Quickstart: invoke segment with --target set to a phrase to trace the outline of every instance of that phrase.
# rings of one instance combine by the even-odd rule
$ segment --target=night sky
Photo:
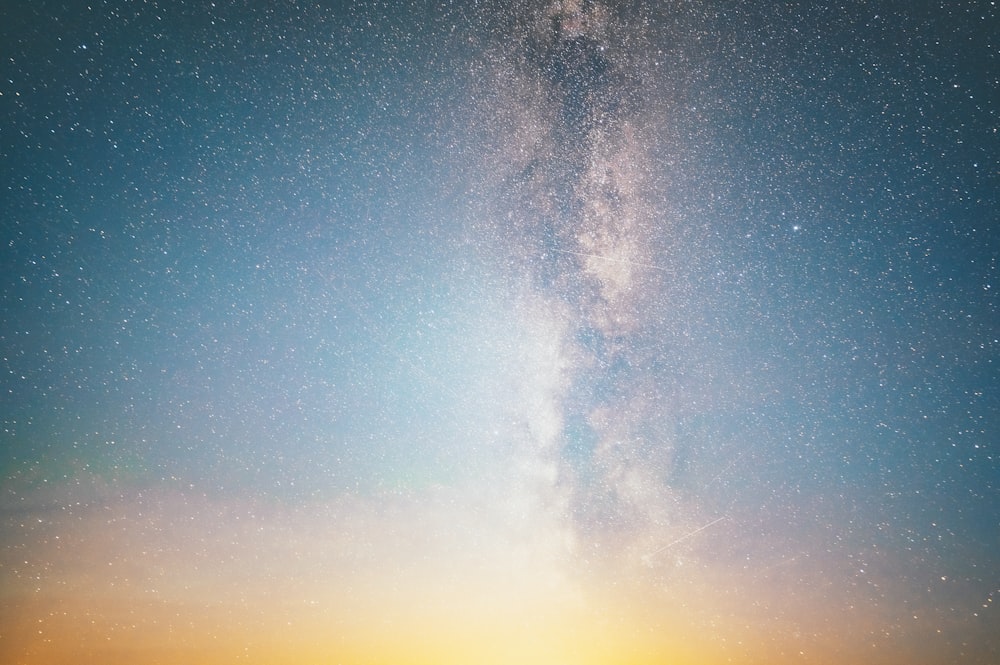
[[[22,665],[192,663],[426,665],[994,664],[1000,662],[1000,17],[996,2],[816,2],[516,0],[377,2],[6,2],[0,12],[0,437],[0,662]]]

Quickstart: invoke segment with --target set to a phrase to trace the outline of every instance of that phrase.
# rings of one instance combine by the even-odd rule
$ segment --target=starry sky
[[[1000,23],[995,2],[814,2],[538,0],[300,2],[116,0],[61,3],[4,3],[0,25],[0,229],[0,661],[19,664],[300,663],[467,665],[838,664],[1000,663]]]

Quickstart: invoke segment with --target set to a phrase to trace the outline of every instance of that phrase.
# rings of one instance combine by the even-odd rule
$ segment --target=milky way
[[[635,36],[625,36],[620,20],[604,7],[570,3],[526,11],[509,31],[520,37],[507,45],[497,71],[488,78],[499,90],[485,110],[485,125],[513,127],[501,140],[505,169],[494,173],[495,208],[485,233],[515,238],[516,269],[530,276],[529,287],[549,317],[556,321],[561,336],[551,348],[563,378],[543,400],[552,404],[549,427],[531,432],[539,449],[553,448],[553,477],[567,486],[566,507],[579,537],[602,553],[605,547],[650,548],[672,528],[686,528],[678,517],[670,483],[674,442],[661,386],[672,377],[653,368],[676,352],[655,324],[663,309],[664,266],[654,266],[657,246],[669,241],[670,218],[656,214],[650,152],[653,140],[651,111],[642,107],[642,72],[628,50]],[[515,110],[510,123],[499,123],[488,114],[495,108]]]
[[[997,357],[1000,162],[995,8],[966,3],[899,8],[855,2],[834,6],[519,0],[509,2],[248,6],[149,3],[12,9],[0,32],[8,50],[0,83],[3,247],[0,544],[0,661],[16,663],[724,663],[995,663],[1000,656],[995,605],[1000,583]]]

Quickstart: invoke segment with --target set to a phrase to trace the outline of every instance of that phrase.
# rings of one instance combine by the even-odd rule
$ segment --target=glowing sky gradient
[[[653,665],[664,663],[939,664],[1000,662],[1000,432],[998,272],[1000,257],[1000,45],[992,3],[677,3],[526,0],[442,3],[153,2],[35,3],[3,8],[0,146],[3,280],[0,292],[0,661],[19,665],[201,663]]]

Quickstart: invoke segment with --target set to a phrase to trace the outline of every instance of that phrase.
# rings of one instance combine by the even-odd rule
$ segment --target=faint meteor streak
[[[703,525],[700,527],[689,532],[666,544],[656,550],[645,555],[643,559],[648,561],[650,559],[654,556],[664,551],[677,544],[686,540],[707,529],[725,519],[725,514],[708,523]]]

